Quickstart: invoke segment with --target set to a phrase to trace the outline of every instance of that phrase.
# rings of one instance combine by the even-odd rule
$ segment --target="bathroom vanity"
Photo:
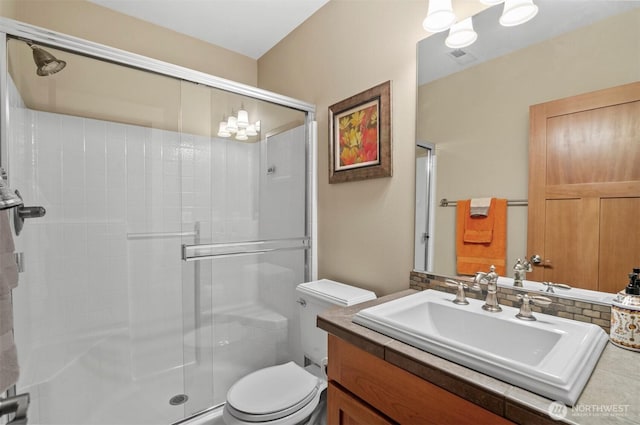
[[[467,424],[511,424],[512,422],[405,370],[357,347],[335,336],[329,335],[329,356],[332,360],[329,364],[329,385],[328,424],[384,424],[401,423],[440,424],[444,423]]]
[[[329,333],[328,396],[328,424],[387,424],[391,423],[412,424],[505,424],[509,423],[530,424],[557,424],[558,421],[583,425],[594,424],[635,424],[640,418],[640,407],[635,396],[640,390],[640,370],[636,368],[620,368],[620,364],[636,364],[638,354],[608,344],[575,406],[559,411],[552,400],[436,356],[351,322],[353,317],[359,310],[417,293],[413,290],[407,290],[352,307],[332,309],[318,316],[318,326]]]

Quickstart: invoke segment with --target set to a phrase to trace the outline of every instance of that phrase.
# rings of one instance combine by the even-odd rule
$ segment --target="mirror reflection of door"
[[[431,271],[433,262],[431,245],[432,247],[431,230],[433,227],[431,224],[432,216],[430,210],[433,203],[431,197],[434,192],[432,191],[435,160],[435,149],[432,144],[424,143],[418,143],[416,147],[416,173],[415,218],[415,230],[414,269],[419,270]]]
[[[530,112],[528,251],[531,255],[538,254],[544,259],[529,277],[534,280],[571,284],[578,287],[607,292],[619,292],[627,283],[627,274],[640,265],[640,140],[640,82],[625,85],[532,106]]]

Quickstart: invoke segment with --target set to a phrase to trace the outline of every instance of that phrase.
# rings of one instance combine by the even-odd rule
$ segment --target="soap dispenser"
[[[626,349],[636,351],[640,351],[640,268],[634,268],[632,273],[629,274],[629,283],[623,290],[618,293],[612,302],[611,319],[610,339],[612,343]]]

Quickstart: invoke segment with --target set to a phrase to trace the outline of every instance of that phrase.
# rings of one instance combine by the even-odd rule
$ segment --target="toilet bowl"
[[[305,358],[309,365],[303,368],[292,361],[258,370],[240,379],[229,389],[225,406],[223,410],[223,420],[226,425],[253,425],[263,423],[274,425],[316,424],[320,422],[316,419],[323,416],[324,406],[323,399],[327,384],[324,369],[327,353],[327,333],[316,327],[316,315],[334,305],[349,306],[376,298],[373,292],[329,280],[328,279],[299,284],[296,290],[300,312],[300,335]]]
[[[270,424],[279,425],[304,423],[306,419],[310,417],[318,405],[322,394],[327,386],[326,380],[316,375],[292,362],[265,368],[247,375],[232,386],[227,395],[227,401],[223,414],[223,419],[227,425],[253,424],[266,422]]]

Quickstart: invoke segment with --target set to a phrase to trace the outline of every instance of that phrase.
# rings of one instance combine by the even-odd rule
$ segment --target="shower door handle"
[[[46,212],[45,208],[41,206],[20,206],[14,209],[14,225],[16,236],[20,234],[24,226],[24,220],[28,218],[39,218],[45,216]],[[15,193],[21,200],[22,198],[18,190],[17,189]]]
[[[27,218],[36,218],[43,217],[46,213],[46,208],[39,206],[32,206],[28,207],[17,207],[17,215],[23,220]]]

